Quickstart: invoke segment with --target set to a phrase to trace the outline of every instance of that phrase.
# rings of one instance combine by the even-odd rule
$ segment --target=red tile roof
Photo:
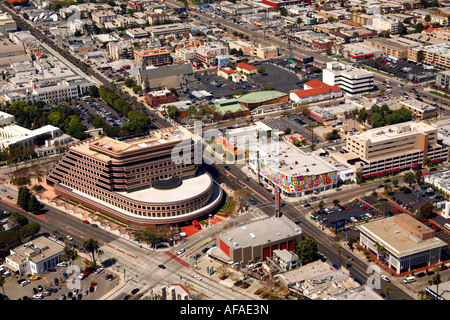
[[[305,86],[306,85],[312,88],[312,89],[294,91],[293,93],[297,95],[299,97],[304,97],[322,94],[333,92],[341,91],[341,89],[338,85],[331,86],[319,80],[315,79],[305,82]]]
[[[237,67],[248,71],[252,71],[256,69],[257,69],[257,68],[251,65],[244,62],[240,62],[237,66]]]
[[[228,67],[223,67],[219,69],[221,70],[221,71],[226,73],[227,74],[234,74],[235,72],[232,68]]]

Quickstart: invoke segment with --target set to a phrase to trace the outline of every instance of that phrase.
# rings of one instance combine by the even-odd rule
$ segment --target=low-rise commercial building
[[[360,245],[376,256],[388,266],[395,274],[399,274],[412,271],[416,268],[430,266],[441,262],[441,250],[448,244],[435,236],[435,231],[408,214],[404,213],[387,218],[370,222],[357,226],[360,233]],[[379,252],[378,247],[380,245],[386,249],[386,253]]]
[[[219,260],[229,263],[241,263],[246,264],[251,261],[256,262],[265,261],[266,258],[272,257],[275,250],[281,250],[285,249],[289,251],[294,251],[294,242],[300,242],[303,238],[303,232],[301,228],[284,215],[280,217],[272,217],[255,221],[225,230],[217,235],[216,240],[217,246],[210,251],[209,255]]]
[[[271,142],[264,146],[258,147],[256,151],[249,153],[248,167],[262,178],[260,179],[273,189],[278,188],[283,195],[290,197],[300,197],[305,195],[314,191],[323,191],[331,189],[336,186],[338,181],[337,168],[320,157],[311,153],[306,153],[299,149],[284,141],[279,141],[274,146]]]
[[[57,265],[61,261],[61,257],[64,253],[64,247],[59,243],[42,236],[10,250],[10,255],[5,258],[5,266],[20,276],[31,274],[32,275],[38,275]]]
[[[339,98],[343,96],[343,93],[340,87],[336,85],[331,86],[317,79],[314,79],[309,81],[304,84],[304,90],[299,90],[291,91],[289,95],[290,100],[296,103],[300,104],[307,103],[311,103]]]
[[[418,99],[408,99],[400,101],[399,106],[400,108],[403,107],[413,112],[413,116],[421,119],[431,117],[437,116],[437,111],[438,111],[436,107],[425,102],[417,100]]]

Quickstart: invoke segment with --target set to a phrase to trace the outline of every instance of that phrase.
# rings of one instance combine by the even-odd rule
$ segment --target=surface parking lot
[[[325,211],[316,217],[316,219],[326,225],[327,227],[334,228],[335,222],[340,220],[345,219],[346,225],[352,225],[363,221],[367,221],[374,218],[382,216],[382,213],[374,209],[363,201],[356,201],[354,202],[337,206],[328,206],[329,209],[332,209],[332,212],[327,212]]]
[[[104,271],[98,274],[91,273],[82,280],[77,279],[77,273],[71,270],[78,270],[83,271],[85,268],[81,261],[82,259],[75,260],[75,268],[71,268],[67,266],[63,267],[54,267],[51,271],[47,271],[41,274],[39,280],[30,280],[31,275],[26,275],[18,276],[12,275],[6,278],[4,288],[4,293],[11,300],[26,300],[33,299],[34,295],[43,294],[39,299],[48,300],[98,300],[114,288],[118,283],[118,276],[110,280],[104,278],[111,273]],[[22,286],[18,283],[24,280],[30,281],[27,285]],[[90,289],[92,283],[96,283],[96,288]],[[64,294],[65,299],[61,298]],[[46,291],[49,293],[44,293]]]

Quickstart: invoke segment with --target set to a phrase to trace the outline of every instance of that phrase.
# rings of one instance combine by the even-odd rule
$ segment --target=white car
[[[70,241],[74,240],[73,239],[71,236],[67,235],[66,238],[67,239]]]
[[[194,278],[201,281],[202,279],[202,277],[198,275],[194,275]]]
[[[27,280],[25,280],[21,282],[20,285],[20,286],[24,287],[22,286],[25,286],[31,282]]]
[[[34,294],[32,298],[35,299],[42,299],[43,297],[43,295],[41,294],[36,294],[35,296]]]
[[[56,265],[59,267],[64,267],[68,265],[68,263],[66,262],[60,262]]]
[[[355,217],[351,217],[350,220],[353,222],[358,222],[358,221]]]
[[[180,249],[177,254],[180,255],[186,251],[186,249],[184,248],[182,249]]]
[[[94,274],[98,274],[102,272],[103,270],[103,268],[98,268],[94,273]]]
[[[384,281],[389,282],[390,282],[389,276],[388,278],[386,275],[381,275],[381,277]]]

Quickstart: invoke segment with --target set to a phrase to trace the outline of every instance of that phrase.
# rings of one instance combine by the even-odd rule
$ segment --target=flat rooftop
[[[79,152],[96,158],[100,160],[107,161],[111,159],[108,155],[99,152],[91,147],[92,146],[100,147],[118,153],[128,152],[160,145],[162,144],[174,142],[180,142],[184,139],[191,139],[192,137],[191,133],[183,127],[173,127],[169,128],[157,130],[150,132],[148,137],[146,137],[134,140],[122,141],[116,140],[112,138],[104,136],[82,143],[74,145],[70,148]]]
[[[270,242],[276,242],[284,239],[293,237],[302,233],[302,229],[284,215],[280,217],[271,217],[255,221],[232,228],[222,232],[219,234],[219,238],[230,248],[244,248],[252,246],[257,246],[266,244]]]
[[[153,204],[159,204],[163,205],[168,203],[172,203],[186,201],[199,195],[206,192],[211,186],[213,182],[211,177],[207,174],[202,174],[193,178],[183,180],[181,185],[177,188],[165,190],[161,189],[151,188],[130,192],[117,192],[118,194],[136,201],[145,202],[149,202]]]
[[[289,176],[317,175],[338,170],[332,164],[325,161],[318,156],[312,153],[306,153],[299,149],[284,141],[279,141],[277,151],[268,154],[263,151],[265,150],[260,150],[260,161],[266,165],[276,170]]]
[[[384,246],[389,251],[399,257],[410,255],[435,248],[448,245],[447,243],[435,237],[425,240],[415,241],[410,232],[403,227],[396,223],[395,216],[394,217],[386,218],[366,223],[357,227],[360,231],[368,235],[370,238]],[[414,229],[421,228],[426,232],[426,228],[430,229],[414,218],[407,216],[411,218],[408,222],[404,219],[401,220],[402,223],[407,223],[409,227]]]
[[[425,133],[436,129],[435,127],[422,122],[417,122],[411,121],[402,123],[369,130],[362,132],[355,133],[352,137],[359,140],[368,140],[373,143],[396,138],[410,134]]]

